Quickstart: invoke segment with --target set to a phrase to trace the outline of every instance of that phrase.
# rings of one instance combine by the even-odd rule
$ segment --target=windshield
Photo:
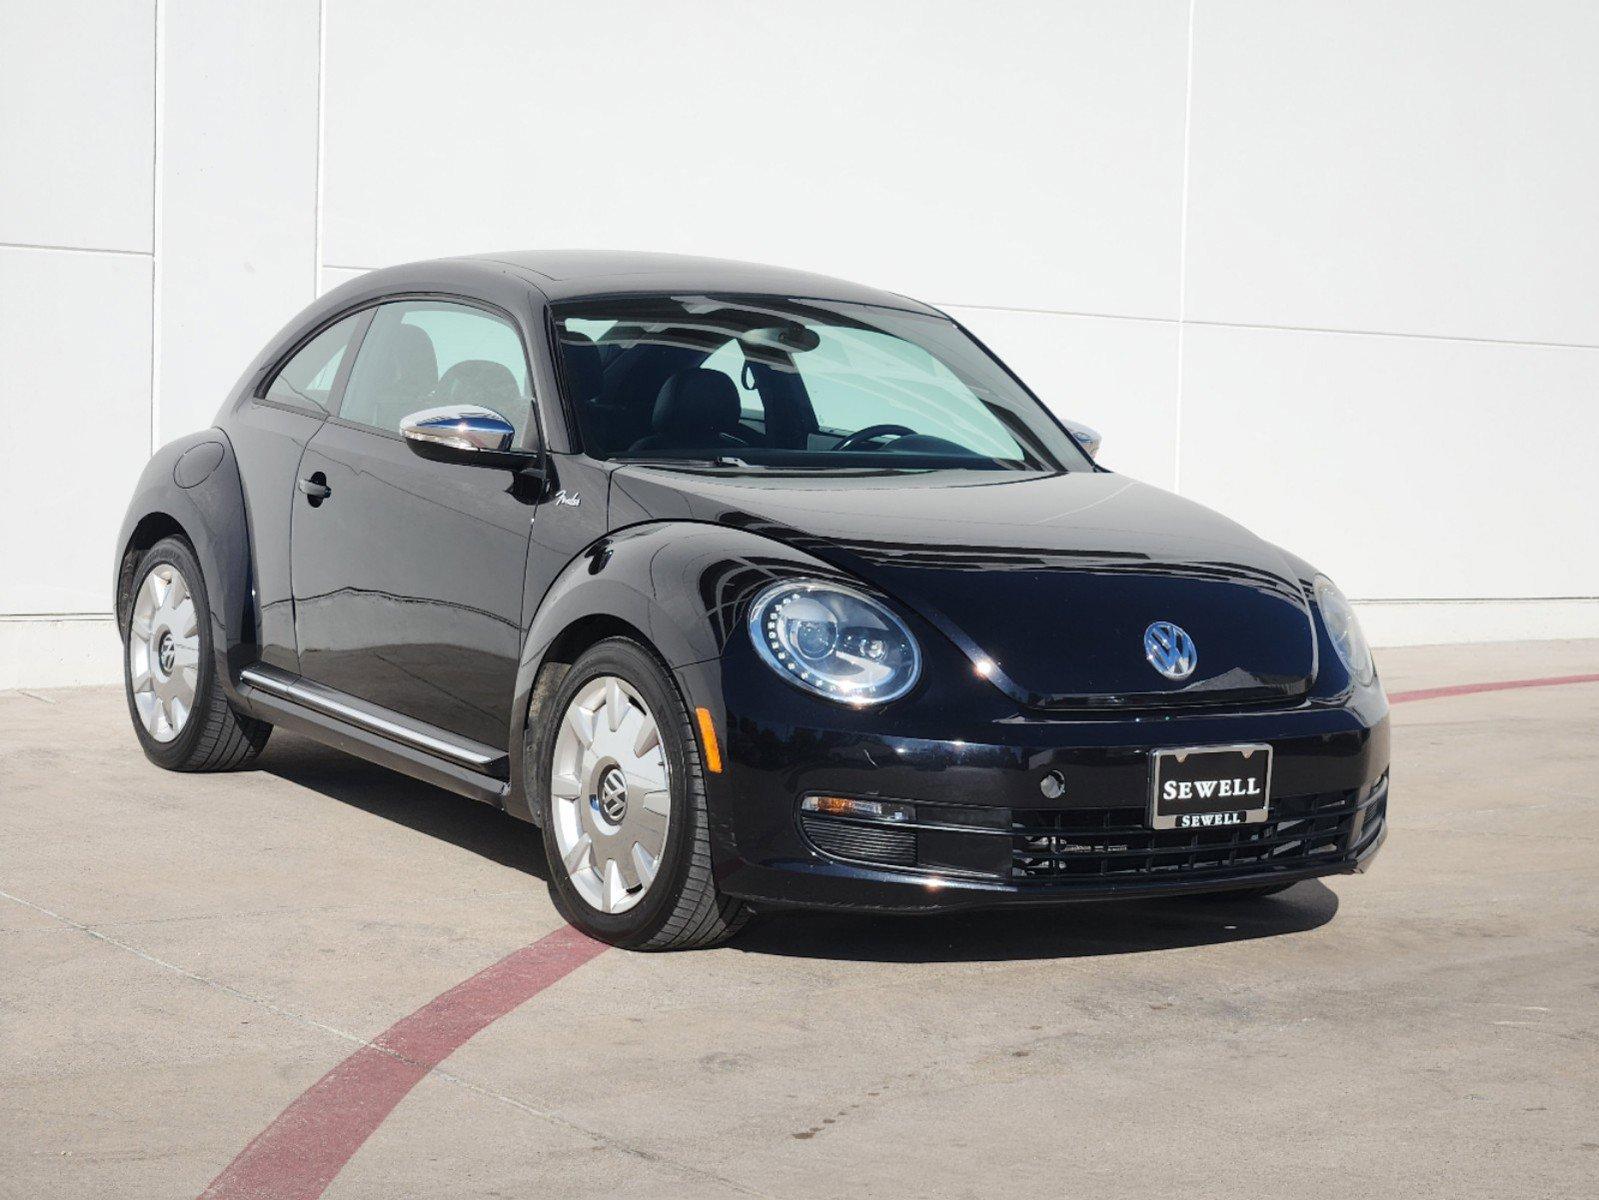
[[[948,319],[867,305],[766,297],[650,296],[578,301],[555,307],[565,386],[581,427],[585,451],[600,459],[680,462],[727,469],[962,469],[1055,472],[1093,468],[1058,422],[980,345]]]

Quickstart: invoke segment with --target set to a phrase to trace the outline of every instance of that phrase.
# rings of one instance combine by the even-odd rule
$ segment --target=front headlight
[[[1332,581],[1324,576],[1318,576],[1314,585],[1314,593],[1323,621],[1335,650],[1351,676],[1363,685],[1370,685],[1375,677],[1375,667],[1371,651],[1351,605]]]
[[[903,623],[880,603],[847,587],[816,581],[775,583],[757,595],[750,609],[748,630],[761,656],[778,674],[817,694],[853,704],[882,703],[902,696],[916,683],[921,665],[918,643]]]

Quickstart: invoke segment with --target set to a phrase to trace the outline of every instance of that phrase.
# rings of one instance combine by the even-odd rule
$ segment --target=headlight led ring
[[[748,622],[751,638],[764,662],[793,683],[826,698],[859,705],[883,703],[906,694],[916,682],[920,671],[920,649],[907,627],[882,602],[846,586],[812,579],[772,584],[757,595],[751,605]]]

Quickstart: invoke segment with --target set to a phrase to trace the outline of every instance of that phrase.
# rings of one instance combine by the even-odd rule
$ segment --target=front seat
[[[692,368],[677,372],[668,378],[658,392],[651,418],[652,432],[634,443],[629,450],[630,454],[699,449],[744,448],[749,444],[737,435],[741,413],[738,392],[731,378],[721,372],[704,368]]]
[[[430,336],[420,327],[401,323],[394,326],[380,345],[375,338],[371,347],[364,347],[342,405],[341,417],[381,428],[397,430],[404,417],[425,406],[439,383],[436,353]]]
[[[439,404],[460,405],[473,405],[489,409],[515,424],[517,411],[522,399],[515,377],[504,364],[488,360],[462,360],[444,371],[432,396]]]
[[[600,350],[591,338],[579,331],[562,329],[560,338],[565,372],[572,402],[580,406],[597,402],[603,392],[604,376]]]
[[[636,440],[643,424],[643,416],[623,406],[605,402],[605,375],[601,351],[593,340],[580,331],[563,329],[560,337],[566,385],[571,402],[578,411],[585,435],[593,440],[595,450],[605,455],[630,445]]]

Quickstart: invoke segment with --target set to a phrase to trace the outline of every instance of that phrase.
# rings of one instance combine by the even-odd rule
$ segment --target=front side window
[[[266,400],[326,413],[337,377],[351,341],[365,314],[355,314],[336,323],[313,338],[282,367],[263,395]]]
[[[340,406],[340,419],[395,433],[405,417],[419,410],[446,405],[477,406],[496,412],[516,428],[519,443],[531,420],[532,402],[527,362],[518,333],[508,320],[472,306],[436,301],[401,301],[380,306],[362,343]]]
[[[1062,471],[1093,468],[1063,428],[987,351],[947,318],[876,306],[774,297],[655,296],[575,301],[555,308],[568,388],[587,452],[599,458],[701,461],[748,468]]]

